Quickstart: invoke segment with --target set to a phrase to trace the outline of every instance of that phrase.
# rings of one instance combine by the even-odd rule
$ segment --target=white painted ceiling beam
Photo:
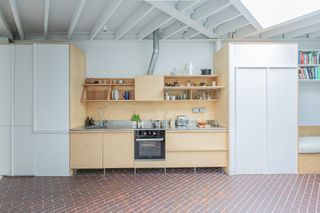
[[[150,5],[143,2],[142,3],[130,16],[126,21],[126,22],[121,25],[117,31],[115,37],[115,39],[119,39],[128,32],[134,27],[142,20],[153,11],[155,7]]]
[[[222,11],[226,8],[231,5],[228,1],[224,0],[210,0],[205,4],[196,9],[195,10],[195,11],[191,18],[198,22],[199,21]],[[167,35],[162,37],[164,38],[162,39],[166,39],[181,31],[186,29],[188,27],[186,26],[181,26],[176,29],[177,30],[173,30],[166,32],[166,31],[163,33]],[[194,36],[195,36],[201,33],[194,31],[190,31],[193,32],[194,32]],[[190,35],[192,39],[193,36]]]
[[[251,24],[249,25],[248,25],[236,30],[236,33],[234,33],[234,37],[232,38],[236,39],[240,39],[244,38],[245,35],[252,33],[256,31],[255,26],[254,28]]]
[[[147,36],[155,30],[162,27],[162,26],[166,24],[172,20],[172,17],[168,16],[167,14],[161,13],[158,17],[151,22],[146,25],[138,34],[137,39],[140,40],[141,40]]]
[[[205,4],[196,9],[195,10],[194,14],[192,14],[192,19],[196,20],[194,21],[199,21],[208,17],[221,11],[231,5],[227,0],[210,0]]]
[[[16,26],[18,30],[19,35],[21,40],[24,40],[24,34],[20,19],[18,11],[17,5],[15,0],[9,0],[9,2],[10,8],[16,24]]]
[[[186,32],[182,34],[182,38],[185,39],[190,39],[200,34],[201,33],[199,33],[196,31],[190,28],[186,31]]]
[[[44,22],[44,38],[47,39],[48,31],[48,24],[49,18],[50,4],[50,0],[45,0],[45,7]]]
[[[155,20],[151,22],[139,33],[138,38],[140,40],[144,38],[154,31],[155,30],[162,27],[163,26],[173,20],[173,17],[169,16],[168,17],[168,18],[161,21],[162,18],[159,18],[159,20]],[[181,12],[184,12],[189,9],[193,7],[201,1],[202,0],[194,0],[192,1],[183,1],[179,2],[176,6],[177,10]],[[165,32],[164,30],[164,34],[173,33],[171,32]],[[172,34],[172,35],[178,32],[177,30],[176,32]],[[178,21],[177,23],[179,23]],[[180,29],[179,31],[181,31]]]
[[[93,27],[90,33],[90,40],[93,40],[97,35],[106,23],[109,21],[112,16],[120,6],[124,0],[110,0],[106,8],[104,10],[102,14],[98,19],[96,23]]]
[[[277,35],[283,34],[296,30],[301,29],[301,27],[306,27],[311,26],[315,24],[319,23],[320,17],[320,15],[316,16],[302,20],[276,28],[276,29],[266,31],[266,32],[261,33],[261,38],[268,38],[273,37]]]
[[[183,12],[193,7],[201,1],[202,0],[194,0],[192,1],[183,1],[179,2],[176,6],[177,10],[178,10],[182,12]]]
[[[219,25],[227,22],[240,16],[242,16],[241,15],[238,10],[231,6],[232,7],[228,7],[227,9],[220,12],[210,17],[209,18],[207,22],[205,23],[205,27],[209,28],[210,29],[216,28]]]
[[[311,33],[316,32],[320,30],[320,21],[319,19],[319,23],[305,27],[286,33],[285,34],[284,36],[287,38],[292,38],[304,35]]]
[[[83,10],[86,3],[86,0],[80,0],[77,5],[75,9],[69,26],[67,36],[68,41],[71,37],[77,24],[81,14]]]
[[[161,39],[166,39],[172,36],[182,30],[186,29],[188,27],[187,25],[182,23],[178,21],[175,22],[171,25],[166,28],[161,34]]]
[[[221,35],[231,32],[234,32],[235,30],[248,25],[250,24],[247,20],[247,19],[242,16],[241,17],[231,20],[231,21],[221,25],[217,27],[216,31],[215,32],[216,34]]]
[[[182,13],[165,2],[156,1],[152,1],[148,0],[149,3],[176,19],[185,24],[200,32],[201,33],[210,38],[217,38],[218,36],[214,33],[206,28],[200,23],[197,22],[191,18]]]
[[[309,38],[314,39],[315,38],[319,38],[320,36],[320,29],[319,31],[311,33],[309,33]]]
[[[255,27],[257,31],[264,29],[262,27],[254,17],[244,5],[241,1],[242,0],[229,0],[234,7],[248,20],[251,25]]]
[[[1,10],[1,7],[0,9],[0,27],[4,30],[7,35],[9,39],[13,40],[14,38],[11,30]]]

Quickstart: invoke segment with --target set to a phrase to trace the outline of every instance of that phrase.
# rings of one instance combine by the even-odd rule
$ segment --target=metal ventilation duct
[[[158,29],[153,32],[153,51],[151,59],[148,70],[147,75],[153,75],[155,67],[159,53],[159,29]]]

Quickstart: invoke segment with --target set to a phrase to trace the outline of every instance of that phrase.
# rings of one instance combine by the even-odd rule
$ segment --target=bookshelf
[[[318,49],[310,49],[306,50],[300,50],[298,54],[299,71],[298,72],[299,81],[302,82],[320,82],[320,50]]]

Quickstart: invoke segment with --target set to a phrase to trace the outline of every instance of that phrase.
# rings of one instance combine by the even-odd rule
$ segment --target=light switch
[[[195,113],[199,113],[200,111],[200,109],[198,108],[192,108],[192,112]]]
[[[202,113],[206,113],[207,111],[207,109],[203,107],[201,107],[200,109],[199,107],[199,112]]]

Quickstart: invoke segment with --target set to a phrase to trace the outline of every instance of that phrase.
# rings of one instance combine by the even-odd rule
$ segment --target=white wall
[[[130,77],[138,75],[146,75],[153,48],[152,41],[115,41],[117,42],[77,43],[76,45],[85,51],[87,58],[87,77]],[[200,74],[200,68],[212,68],[212,62],[214,46],[213,42],[195,41],[196,42],[190,41],[177,42],[169,41],[160,41],[160,51],[154,74],[159,75],[168,74],[172,71],[173,67],[177,68],[179,74],[183,74],[184,66],[186,62],[191,61],[195,63],[194,74]]]

